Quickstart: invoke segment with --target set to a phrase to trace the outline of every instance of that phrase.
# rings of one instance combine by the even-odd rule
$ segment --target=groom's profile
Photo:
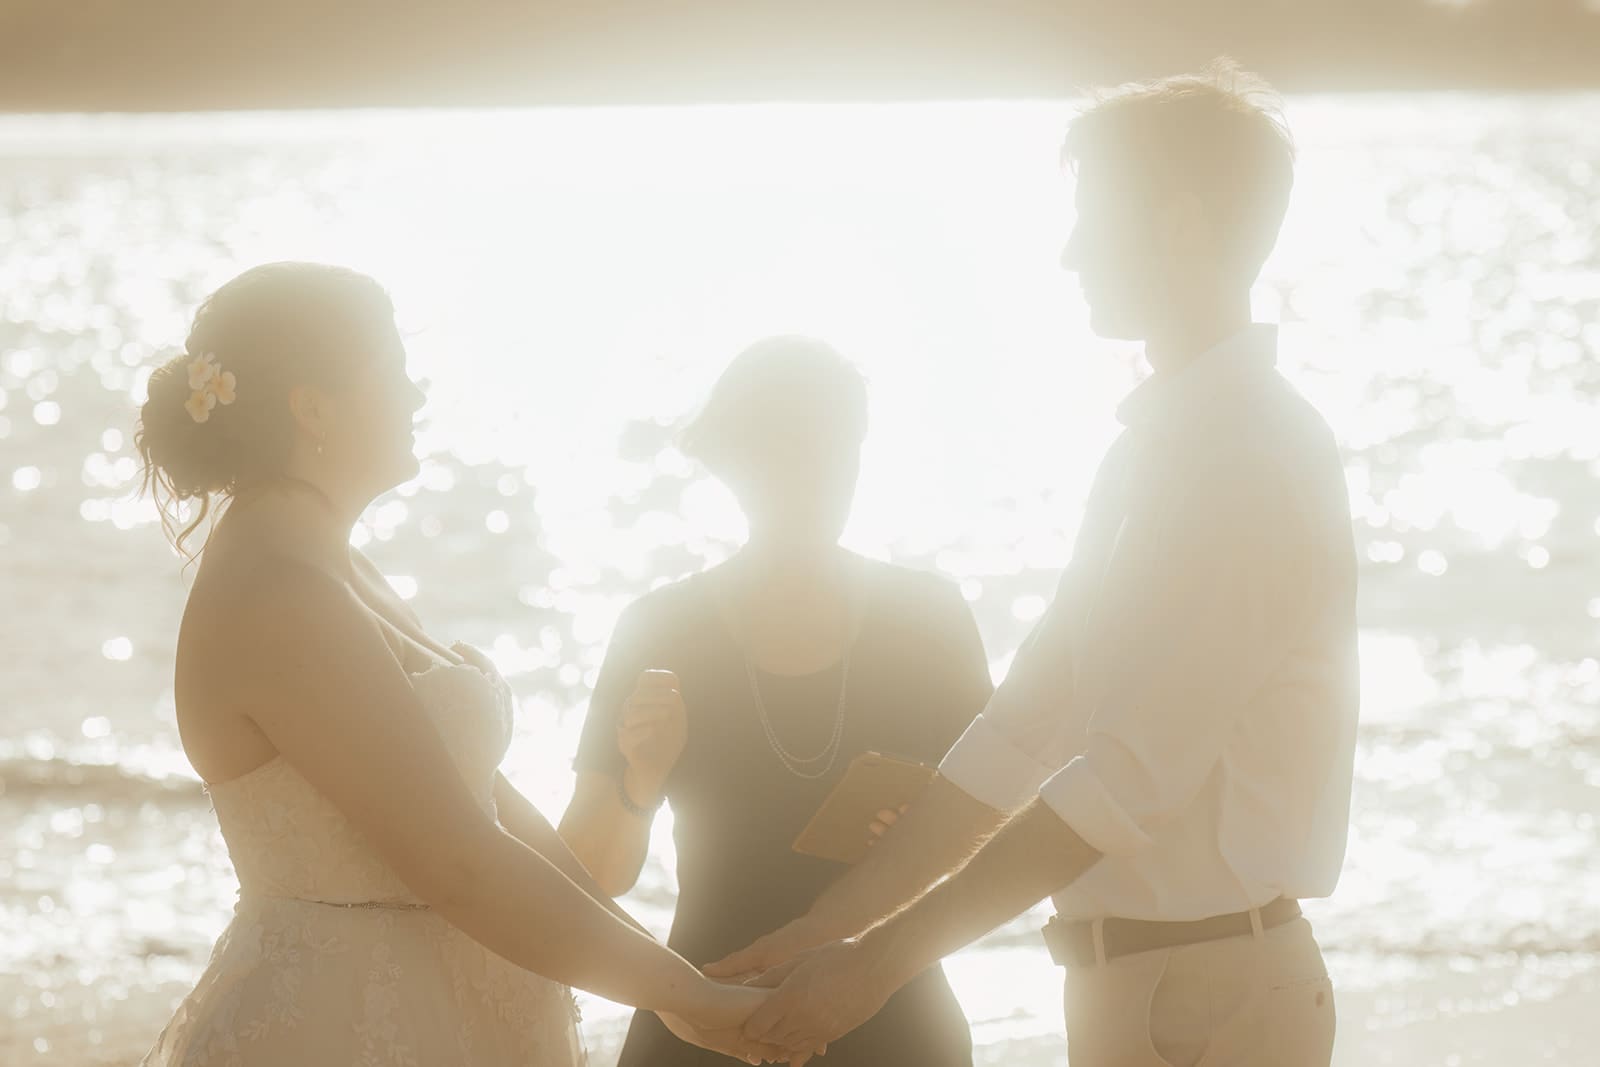
[[[1124,430],[1100,466],[1074,550],[1050,609],[1018,653],[1003,685],[948,754],[925,797],[802,918],[707,970],[719,976],[764,971],[782,988],[748,1023],[745,1037],[805,1056],[862,1022],[900,984],[953,950],[1051,895],[1057,914],[1045,933],[1053,958],[1065,967],[1068,1040],[1072,1064],[1328,1064],[1335,1032],[1332,988],[1300,899],[1330,895],[1342,866],[1347,834],[1357,707],[1355,556],[1343,467],[1329,427],[1276,370],[1276,329],[1251,322],[1250,292],[1283,224],[1293,178],[1294,149],[1275,98],[1263,83],[1223,62],[1202,74],[1125,87],[1104,94],[1070,126],[1063,157],[1076,176],[1077,219],[1063,261],[1078,276],[1097,334],[1143,342],[1153,373],[1117,409]]]

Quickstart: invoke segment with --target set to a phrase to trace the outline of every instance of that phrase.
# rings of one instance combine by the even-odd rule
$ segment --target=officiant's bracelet
[[[647,806],[642,806],[634,802],[625,786],[625,771],[616,778],[619,799],[624,809],[630,814],[641,817],[652,817],[658,811],[665,799],[664,795],[660,796],[651,804]]]

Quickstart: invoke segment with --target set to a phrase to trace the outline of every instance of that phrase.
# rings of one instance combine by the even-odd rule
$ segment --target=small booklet
[[[795,852],[852,865],[867,855],[872,837],[870,825],[880,811],[915,802],[936,774],[936,768],[923,763],[868,751],[857,757],[791,846]]]

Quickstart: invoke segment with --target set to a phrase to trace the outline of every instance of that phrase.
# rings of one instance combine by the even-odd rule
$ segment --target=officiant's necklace
[[[816,780],[824,777],[833,769],[840,751],[846,714],[851,653],[854,643],[855,629],[848,582],[846,586],[846,638],[842,654],[838,695],[830,737],[821,751],[813,756],[799,756],[785,745],[779,736],[762,695],[759,677],[752,655],[742,642],[736,642],[743,660],[752,697],[769,746],[782,764],[792,775],[805,780]],[[730,597],[730,603],[737,603],[736,598]]]
[[[748,654],[744,655],[744,661],[753,699],[769,745],[788,771],[799,778],[810,780],[820,779],[830,772],[836,761],[842,741],[851,651],[847,645],[842,657],[840,685],[831,737],[822,751],[813,757],[796,756],[779,738],[762,697],[756,668]]]

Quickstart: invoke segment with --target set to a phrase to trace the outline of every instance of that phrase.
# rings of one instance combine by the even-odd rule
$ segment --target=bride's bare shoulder
[[[348,588],[316,563],[297,535],[293,516],[263,508],[226,514],[209,540],[196,572],[179,632],[175,671],[175,690],[180,731],[197,770],[209,780],[222,780],[269,759],[274,749],[258,727],[260,707],[294,696],[295,672],[284,669],[291,663],[321,663],[323,655],[353,646],[365,637]]]
[[[305,615],[307,623],[317,620],[318,613],[348,600],[348,587],[317,549],[303,504],[292,500],[262,500],[229,509],[211,535],[195,575],[180,634],[180,653],[187,637],[201,638],[204,644],[248,639],[262,625]]]

